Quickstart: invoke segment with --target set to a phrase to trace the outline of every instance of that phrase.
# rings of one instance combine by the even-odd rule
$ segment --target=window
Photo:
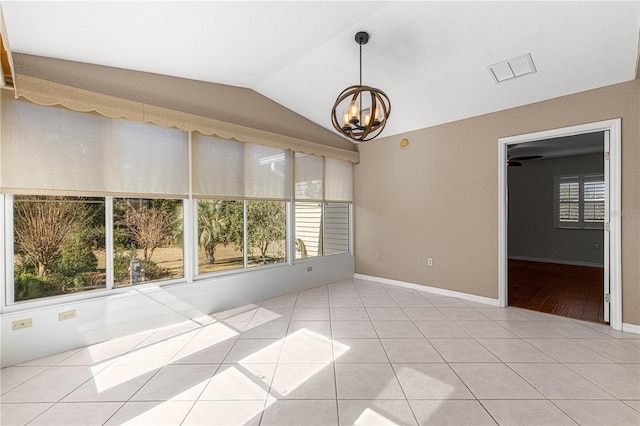
[[[318,256],[322,256],[322,203],[318,202],[295,202],[295,231],[296,259]]]
[[[324,254],[326,255],[349,252],[349,221],[350,217],[349,210],[349,204],[345,203],[325,203],[324,226]]]
[[[182,240],[183,232],[183,210],[182,200],[166,199],[144,199],[123,198],[114,200],[114,236],[113,271],[115,287],[135,285],[184,277]]]
[[[14,201],[13,229],[14,241],[14,301],[21,301],[49,296],[74,293],[104,288],[106,283],[105,228],[105,200],[100,198],[50,196],[15,196]]]
[[[197,200],[197,220],[198,232],[197,236],[198,252],[198,273],[200,274],[240,268],[244,266],[243,246],[244,242],[244,223],[243,202],[238,200]]]
[[[286,203],[278,201],[247,201],[247,266],[255,266],[285,262],[286,258]]]
[[[604,176],[600,174],[584,174],[586,175],[560,176],[555,177],[555,227],[560,228],[587,229],[602,229],[605,218],[605,185]]]

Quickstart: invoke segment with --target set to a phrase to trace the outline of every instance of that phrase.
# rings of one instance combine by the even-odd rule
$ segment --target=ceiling
[[[383,89],[391,100],[393,110],[383,136],[391,135],[635,79],[636,75],[640,13],[640,1],[574,2],[402,2],[318,1],[292,2],[2,2],[11,51],[250,88],[333,132],[329,114],[336,97],[344,88],[358,82],[358,48],[353,36],[362,29],[370,33],[369,43],[363,47],[363,83]],[[487,69],[489,65],[530,53],[538,72],[497,84]]]

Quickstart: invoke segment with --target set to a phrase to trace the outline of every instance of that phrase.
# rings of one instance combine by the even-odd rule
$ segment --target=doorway
[[[538,310],[575,317],[578,311],[587,312],[586,319],[609,323],[613,329],[621,330],[620,253],[620,190],[620,120],[618,119],[499,139],[499,182],[499,298],[501,306],[513,305],[529,308],[537,306]],[[533,174],[533,169],[544,170],[548,174],[559,170],[560,165],[571,161],[558,159],[572,153],[578,155],[572,160],[575,166],[566,173],[558,172],[552,184],[547,183],[545,196],[553,199],[554,223],[548,234],[571,235],[590,241],[590,249],[577,254],[562,247],[562,243],[546,241],[557,253],[544,256],[524,233],[518,236],[526,241],[515,240],[510,234],[509,219],[510,190],[512,201],[522,203],[527,195],[514,179],[509,187],[509,176],[516,176],[515,170],[521,171],[520,175]],[[599,189],[604,185],[604,206],[596,202],[585,203],[585,189]],[[572,289],[581,291],[581,297],[589,300],[589,306],[582,306],[578,303],[569,303]],[[536,275],[535,285],[543,285],[544,277],[549,278],[550,284],[547,289],[534,287],[532,282],[526,283],[526,276]],[[584,173],[576,173],[576,164],[588,160],[593,164]],[[532,223],[544,219],[548,222],[551,217],[539,218],[532,210],[524,220]],[[578,198],[570,199],[559,197],[559,189],[565,192],[570,188]],[[591,140],[592,147],[581,148],[591,152],[576,151],[579,141]],[[595,139],[601,148],[598,155],[593,148]],[[584,290],[584,284],[588,282],[597,287]],[[509,297],[509,280],[512,282],[513,297]],[[593,161],[600,161],[600,170],[594,168]],[[564,291],[559,288],[562,282],[567,286]],[[538,300],[530,300],[536,291]],[[589,230],[585,232],[575,232],[578,228]],[[540,299],[548,297],[548,303]]]

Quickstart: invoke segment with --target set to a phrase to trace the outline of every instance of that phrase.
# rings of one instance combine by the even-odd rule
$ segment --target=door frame
[[[609,320],[611,328],[618,330],[622,330],[621,257],[621,118],[549,130],[501,138],[498,139],[499,183],[498,212],[499,225],[498,229],[499,237],[498,252],[499,268],[499,305],[506,308],[508,301],[508,249],[507,245],[508,229],[507,147],[527,142],[604,131],[609,131],[609,145],[608,158],[609,174],[605,176],[605,184],[608,194],[608,208],[605,213],[605,240],[608,240],[608,254],[605,249],[605,273],[609,278],[609,290],[610,298],[609,311],[610,315]]]

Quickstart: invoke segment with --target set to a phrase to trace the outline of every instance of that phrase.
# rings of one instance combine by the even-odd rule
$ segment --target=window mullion
[[[114,284],[114,220],[113,197],[105,197],[105,282],[106,289],[112,289]]]
[[[248,249],[248,240],[247,229],[248,231],[247,220],[248,217],[247,210],[248,203],[245,199],[243,202],[243,267],[247,269],[248,261],[247,255]]]
[[[15,287],[14,278],[14,252],[13,217],[13,194],[0,194],[3,200],[4,205],[2,211],[3,216],[2,220],[3,228],[3,240],[5,243],[5,258],[1,260],[4,265],[5,289],[5,295],[2,306],[6,306],[15,303],[14,291]]]

